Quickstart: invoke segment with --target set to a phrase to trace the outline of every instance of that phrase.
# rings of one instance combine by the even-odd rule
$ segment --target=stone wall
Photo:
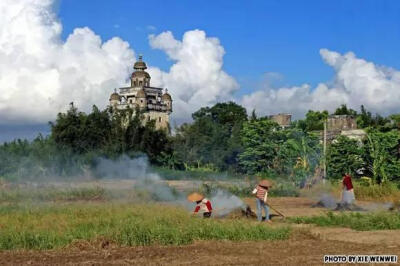
[[[329,131],[333,131],[352,130],[357,129],[357,125],[355,117],[348,115],[332,115],[328,117],[327,126],[327,130]]]
[[[291,114],[275,114],[277,115],[273,115],[269,116],[269,118],[279,124],[280,126],[285,127],[289,127],[291,123]]]
[[[158,112],[150,111],[145,113],[144,114],[144,121],[155,120],[156,129],[168,129],[169,121],[169,117],[168,113],[164,112]]]

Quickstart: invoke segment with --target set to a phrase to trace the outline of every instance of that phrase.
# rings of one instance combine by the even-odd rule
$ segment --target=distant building
[[[279,114],[269,116],[269,120],[270,119],[274,121],[280,125],[281,127],[286,128],[290,126],[291,124],[291,114],[281,113]]]
[[[331,115],[328,117],[327,124],[327,130],[329,131],[333,131],[352,130],[357,129],[357,125],[355,117],[350,115]]]
[[[365,131],[361,129],[357,129],[357,125],[356,118],[350,115],[330,115],[327,120],[327,141],[334,141],[340,134],[349,138],[357,140],[361,142],[366,135]],[[320,136],[322,141],[323,137],[323,130]]]
[[[163,94],[163,88],[153,87],[150,84],[150,75],[145,71],[147,68],[146,63],[142,61],[142,56],[139,56],[139,60],[134,65],[134,71],[131,76],[131,86],[127,87],[119,88],[119,92],[116,91],[112,93],[109,100],[110,106],[117,109],[125,109],[129,107],[134,109],[138,108],[144,112],[145,121],[155,120],[156,129],[168,129],[169,125],[169,116],[172,111],[172,99],[166,88]]]

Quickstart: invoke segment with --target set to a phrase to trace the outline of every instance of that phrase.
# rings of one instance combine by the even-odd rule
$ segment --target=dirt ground
[[[317,202],[308,198],[298,197],[271,197],[268,199],[271,206],[276,209],[280,212],[287,217],[296,216],[304,216],[321,215],[329,211],[325,208],[312,208],[311,206]],[[252,209],[252,210],[256,211],[256,201],[253,197],[244,199],[245,203],[249,205]],[[277,215],[277,214],[274,210],[270,210],[270,214]],[[279,218],[274,216],[273,220]]]
[[[127,248],[109,247],[102,248],[98,247],[85,246],[78,248],[74,247],[56,251],[22,251],[0,252],[0,265],[319,265],[323,264],[323,256],[329,254],[393,254],[400,255],[400,248],[384,245],[360,244],[329,240],[314,239],[310,237],[305,239],[294,239],[282,241],[243,242],[213,241],[204,241],[185,246],[125,247]]]
[[[289,240],[277,241],[241,242],[219,241],[201,241],[190,245],[182,246],[120,247],[100,240],[95,243],[77,242],[64,249],[51,251],[0,251],[0,265],[319,265],[323,264],[323,256],[329,254],[379,254],[400,255],[400,230],[365,231],[367,232],[356,231],[346,228],[319,227],[311,225],[294,225],[294,234]],[[328,210],[321,208],[310,208],[314,201],[306,198],[297,198],[283,197],[281,198],[270,198],[270,204],[279,210],[287,216],[319,215],[324,213]],[[273,225],[265,223],[265,226],[280,226],[285,225],[280,217],[272,216]],[[244,200],[255,211],[255,199],[249,198]],[[270,214],[277,214],[272,210]]]

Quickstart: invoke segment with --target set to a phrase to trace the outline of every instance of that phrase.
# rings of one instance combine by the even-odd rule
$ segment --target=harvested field
[[[281,212],[287,217],[296,216],[304,216],[321,215],[326,213],[327,209],[322,207],[318,208],[310,208],[316,202],[308,198],[298,197],[269,197],[269,201],[272,206]],[[244,202],[250,206],[252,210],[256,211],[256,202],[254,198],[244,198]],[[278,214],[272,210],[269,211],[273,216]]]
[[[0,252],[0,264],[5,265],[118,265],[319,265],[323,263],[323,255],[328,254],[395,254],[400,255],[399,248],[394,246],[352,243],[330,240],[323,240],[306,238],[269,242],[244,242],[214,241],[203,241],[184,246],[161,246],[139,247],[118,247],[95,245],[81,245],[57,251],[14,251]]]
[[[400,246],[400,230],[360,231],[338,227],[333,228],[291,223],[290,219],[282,219],[271,209],[272,224],[261,224],[255,221],[256,204],[254,198],[242,199],[251,208],[244,212],[240,208],[228,215],[206,221],[187,216],[187,212],[182,209],[178,210],[170,204],[152,203],[135,205],[138,196],[128,194],[123,196],[124,201],[117,200],[121,194],[135,185],[126,181],[115,183],[103,181],[74,186],[50,184],[29,194],[24,193],[24,185],[15,190],[4,189],[2,196],[2,214],[0,227],[14,242],[14,247],[8,246],[7,235],[3,234],[3,249],[0,253],[0,265],[158,265],[255,265],[276,265],[281,264],[320,265],[324,254],[399,254]],[[308,217],[325,215],[329,210],[321,207],[311,208],[318,201],[303,197],[270,197],[270,204],[287,217]],[[196,185],[188,182],[172,182],[171,186],[179,190],[190,190]],[[31,200],[38,202],[31,206],[25,204]],[[356,201],[363,207],[371,203]],[[37,238],[34,234],[43,234],[44,238]],[[120,234],[121,230],[127,232],[126,237]],[[122,193],[109,193],[117,190]],[[258,237],[262,231],[264,236]],[[18,235],[21,239],[13,239]]]

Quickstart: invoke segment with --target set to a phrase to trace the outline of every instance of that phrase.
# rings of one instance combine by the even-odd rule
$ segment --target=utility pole
[[[327,122],[325,119],[324,124],[324,128],[323,145],[323,177],[323,184],[325,184],[326,179],[327,175],[326,170],[326,154],[327,136]]]

